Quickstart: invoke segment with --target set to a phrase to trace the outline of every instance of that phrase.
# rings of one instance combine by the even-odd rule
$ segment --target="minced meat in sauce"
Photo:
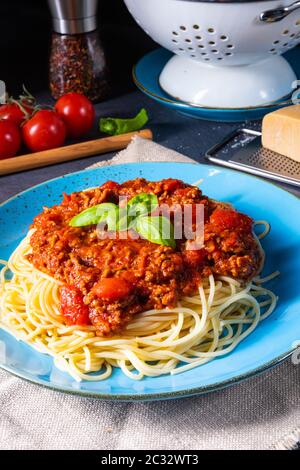
[[[151,182],[139,178],[120,184],[110,181],[98,188],[66,195],[60,205],[48,208],[35,218],[33,226],[34,230],[30,241],[33,252],[27,257],[35,267],[65,284],[60,290],[62,313],[67,324],[85,325],[90,323],[96,327],[98,335],[109,335],[120,332],[136,313],[150,309],[173,308],[182,296],[195,294],[202,278],[211,274],[228,276],[246,282],[258,273],[261,263],[261,253],[252,232],[253,221],[248,217],[223,204],[209,199],[198,188],[174,179]],[[188,242],[184,239],[176,241],[176,249],[152,243],[144,239],[133,237],[129,231],[127,239],[99,239],[95,226],[75,228],[69,225],[70,220],[80,212],[92,206],[105,202],[118,202],[120,196],[131,198],[140,192],[157,194],[159,204],[169,205],[200,204],[204,205],[205,222],[204,237],[204,247],[197,250],[186,250]]]

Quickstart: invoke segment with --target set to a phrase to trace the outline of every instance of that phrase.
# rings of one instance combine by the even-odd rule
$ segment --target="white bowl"
[[[300,3],[291,5],[291,0],[279,0],[244,2],[206,2],[195,0],[125,0],[127,7],[139,25],[159,44],[173,52],[174,56],[165,67],[160,77],[160,84],[164,90],[172,96],[186,102],[204,106],[235,107],[257,106],[281,99],[292,91],[296,75],[281,54],[294,47],[300,42]],[[276,21],[270,21],[273,16]],[[262,18],[270,20],[263,22]],[[283,7],[290,7],[284,11]],[[273,13],[263,15],[269,11]]]

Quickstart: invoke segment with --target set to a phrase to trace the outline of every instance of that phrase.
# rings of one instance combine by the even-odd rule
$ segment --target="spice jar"
[[[77,92],[82,93],[93,101],[99,101],[105,99],[108,95],[110,90],[108,78],[108,69],[105,54],[98,34],[96,17],[97,5],[97,0],[48,0],[53,19],[53,28],[50,58],[50,70],[49,74],[50,82],[50,89],[53,96],[56,99],[68,92]]]

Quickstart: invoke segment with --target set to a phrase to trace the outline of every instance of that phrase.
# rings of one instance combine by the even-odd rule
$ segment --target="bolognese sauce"
[[[150,182],[140,178],[120,184],[110,181],[97,188],[65,195],[61,204],[48,208],[35,218],[33,226],[34,231],[30,241],[32,252],[28,257],[33,266],[65,284],[60,290],[61,302],[61,311],[66,323],[70,325],[94,325],[99,336],[110,335],[120,332],[137,313],[153,308],[158,309],[175,307],[181,296],[196,294],[202,278],[211,275],[223,275],[247,282],[258,273],[262,260],[261,253],[252,231],[253,222],[251,218],[221,203],[214,201],[203,195],[200,189],[175,179],[167,179],[156,182]],[[134,237],[130,230],[125,237],[99,239],[95,225],[83,227],[72,227],[69,223],[72,218],[84,210],[101,203],[108,202],[118,203],[120,197],[131,198],[140,193],[150,193],[156,195],[160,204],[167,204],[172,212],[172,207],[187,204],[195,205],[202,204],[204,209],[204,243],[201,249],[194,250],[188,249],[189,241],[184,238],[176,241],[176,248],[156,244],[142,238]]]

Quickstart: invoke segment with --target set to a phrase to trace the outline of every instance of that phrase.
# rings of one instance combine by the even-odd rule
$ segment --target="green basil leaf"
[[[148,122],[149,118],[146,110],[143,107],[135,117],[126,119],[120,118],[113,118],[109,117],[105,118],[101,118],[99,122],[99,127],[101,132],[111,135],[118,135],[139,130]]]
[[[83,211],[71,219],[69,225],[73,227],[79,227],[93,225],[106,221],[113,225],[113,220],[117,220],[116,214],[118,210],[118,205],[111,203],[104,203],[97,205],[93,206]]]
[[[128,229],[129,228],[128,219],[128,213],[126,207],[126,206],[122,208],[119,207],[118,210],[117,219],[117,223],[116,230],[120,231],[124,231]]]
[[[115,210],[111,210],[104,214],[100,222],[99,223],[103,222],[104,223],[106,224],[108,232],[109,231],[116,231],[120,229],[118,229],[119,217],[119,209],[117,205]]]
[[[140,193],[135,196],[131,199],[129,201],[127,205],[128,217],[130,221],[142,215],[146,215],[151,213],[155,209],[158,207],[158,199],[156,195],[149,193]]]
[[[150,242],[166,246],[176,247],[174,236],[174,229],[173,225],[169,220],[169,219],[163,216],[139,216],[135,221],[135,230],[144,238],[150,241]]]

